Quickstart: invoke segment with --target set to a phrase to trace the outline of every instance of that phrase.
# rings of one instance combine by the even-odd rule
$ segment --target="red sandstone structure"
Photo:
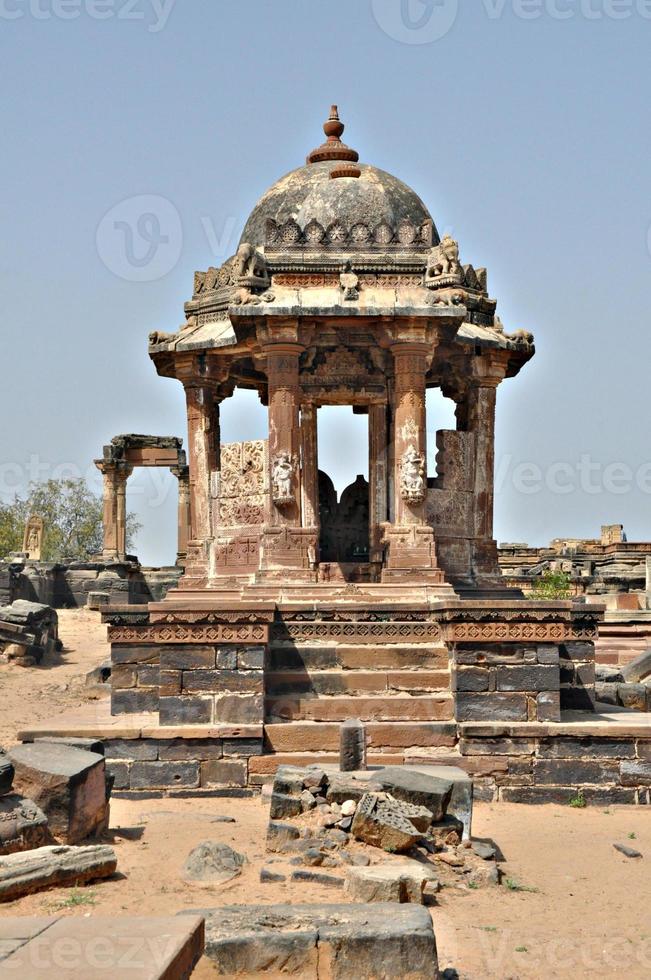
[[[606,782],[612,799],[645,802],[650,779],[645,730],[615,725],[617,738],[594,720],[594,644],[602,607],[567,601],[534,602],[504,585],[493,535],[494,426],[497,389],[534,355],[533,338],[527,332],[505,333],[488,292],[486,270],[460,263],[458,243],[439,234],[422,200],[400,180],[364,162],[341,140],[343,129],[334,106],[324,129],[327,140],[263,196],[247,221],[237,253],[220,267],[197,273],[179,332],[151,334],[149,352],[160,375],[180,380],[187,396],[190,527],[185,575],[164,600],[145,607],[115,606],[106,613],[113,658],[112,719],[102,730],[119,789],[205,789],[261,783],[280,761],[336,761],[341,722],[355,716],[366,722],[369,763],[450,762],[467,768],[486,797],[510,799],[570,798],[580,785],[597,800]],[[359,477],[338,502],[328,475],[319,471],[316,417],[324,405],[347,405],[369,417],[368,483]],[[238,386],[255,390],[268,408],[269,440],[221,445],[218,407]],[[457,429],[437,432],[437,476],[427,475],[425,395],[432,386],[456,402]],[[604,759],[585,740],[604,738]]]

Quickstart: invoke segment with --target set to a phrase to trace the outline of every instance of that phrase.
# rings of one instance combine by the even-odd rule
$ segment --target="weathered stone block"
[[[496,667],[496,682],[498,691],[552,691],[559,690],[560,686],[559,672],[554,666],[536,665],[528,666]]]
[[[263,670],[265,662],[265,647],[261,646],[249,647],[239,648],[237,652],[237,666],[239,670]]]
[[[202,697],[194,696],[182,696],[178,697],[160,697],[160,725],[193,724],[211,723],[213,710],[213,698],[209,696]]]
[[[625,682],[636,684],[643,680],[651,675],[651,649],[647,649],[627,664],[622,667],[622,672]]]
[[[157,687],[160,683],[160,668],[156,665],[138,665],[135,670],[137,683],[138,687]]]
[[[201,786],[224,785],[243,787],[247,786],[247,762],[232,760],[211,760],[201,763]]]
[[[489,679],[490,675],[489,670],[483,668],[463,667],[457,667],[455,678],[456,691],[473,692],[478,692],[487,691],[489,687]]]
[[[0,901],[10,901],[25,895],[50,887],[71,884],[80,885],[92,880],[108,877],[116,871],[117,860],[114,850],[106,844],[82,847],[56,846],[42,847],[23,853],[14,853],[0,858]]]
[[[491,693],[487,694],[473,693],[458,693],[456,697],[456,712],[457,720],[462,722],[475,720],[482,721],[499,721],[503,720],[516,721],[528,721],[527,699],[523,693]]]
[[[124,714],[146,712],[154,712],[158,710],[159,706],[159,697],[157,689],[139,689],[136,688],[128,690],[113,690],[111,696],[111,714]]]
[[[561,710],[560,703],[560,691],[545,691],[538,694],[536,700],[536,710],[537,720],[542,721],[560,721],[560,714]]]
[[[559,665],[560,657],[558,646],[538,646],[536,649],[537,662],[540,664],[551,665]]]
[[[535,743],[526,739],[510,738],[473,738],[465,737],[460,740],[459,745],[460,752],[464,756],[471,756],[478,755],[483,756],[504,755],[508,756],[529,755],[533,754]]]
[[[538,756],[542,759],[578,759],[585,758],[589,760],[610,759],[631,759],[635,757],[635,744],[633,740],[604,738],[576,737],[558,737],[554,738],[541,739],[538,744]]]
[[[266,846],[268,851],[273,852],[281,852],[287,849],[291,842],[298,840],[300,835],[299,829],[296,825],[275,821],[270,821],[267,828]]]
[[[177,669],[160,669],[160,679],[159,693],[160,697],[177,696],[181,694],[182,676],[182,671]]]
[[[104,745],[106,757],[112,759],[124,759],[146,761],[155,761],[158,757],[158,747],[159,743],[155,740],[145,739],[114,739],[112,740],[107,740]]]
[[[113,665],[128,664],[132,664],[157,663],[160,655],[158,647],[152,646],[143,646],[116,644],[112,644],[111,651],[111,661]]]
[[[285,793],[279,792],[274,788],[271,798],[270,805],[270,818],[272,821],[285,819],[300,815],[304,811],[300,797],[289,795]]]
[[[215,699],[215,723],[261,724],[264,720],[264,697],[260,694],[218,694]]]
[[[169,669],[192,670],[199,669],[210,669],[215,667],[216,659],[215,647],[177,645],[173,644],[166,647],[161,648],[160,659],[160,668]]]
[[[622,761],[620,765],[621,779],[622,786],[651,786],[651,762],[645,761]]]
[[[385,980],[401,980],[408,977],[420,980],[435,980],[438,976],[437,954],[431,918],[428,911],[421,905],[376,904],[223,906],[199,911],[206,919],[206,955],[215,965],[220,975],[250,978],[265,975],[294,975],[306,980],[327,976],[337,980],[353,977],[376,977]]]
[[[346,878],[344,890],[352,902],[368,903],[386,902],[422,904],[425,885],[429,881],[437,881],[437,876],[433,869],[416,861],[410,861],[364,867],[350,867],[346,869]]]
[[[136,761],[131,765],[130,780],[131,789],[165,788],[176,787],[198,787],[200,781],[199,762],[144,762]]]
[[[217,669],[233,670],[237,669],[237,648],[230,646],[218,646],[216,649],[216,661],[215,665]]]
[[[113,781],[113,790],[122,790],[129,789],[130,785],[130,764],[126,761],[106,760],[106,771],[108,775]]]
[[[214,692],[239,692],[255,694],[260,694],[263,690],[263,678],[261,672],[253,671],[205,670],[199,670],[183,671],[182,685],[184,690],[190,693],[209,691]]]
[[[10,792],[12,787],[14,775],[14,768],[12,763],[8,756],[4,753],[0,751],[0,796]]]
[[[104,757],[62,744],[44,743],[29,743],[15,746],[11,752],[11,759],[15,768],[15,790],[33,801],[46,815],[52,836],[61,843],[74,844],[97,832],[104,830],[108,823],[109,814]]]
[[[433,823],[441,820],[445,815],[452,796],[453,784],[451,779],[402,767],[387,767],[373,773],[373,779],[397,799],[414,805],[426,807],[431,813]],[[468,780],[467,774],[462,773],[463,779]]]
[[[594,661],[594,645],[590,642],[581,642],[577,641],[563,643],[559,645],[560,660],[567,659],[574,661]]]
[[[243,757],[260,756],[263,754],[263,742],[262,738],[234,738],[232,739],[224,739],[223,744],[223,752],[224,756],[239,756]]]
[[[405,815],[400,803],[389,799],[382,799],[378,794],[368,793],[361,798],[356,810],[351,829],[353,836],[364,842],[391,852],[401,853],[410,849],[420,840],[421,834]]]
[[[136,665],[116,665],[112,667],[111,674],[111,686],[113,690],[134,688],[137,682]]]
[[[0,854],[7,854],[39,847],[50,843],[50,837],[47,818],[40,808],[32,801],[14,793],[10,793],[0,797]]]
[[[162,761],[203,761],[221,759],[223,752],[223,744],[220,738],[206,739],[180,739],[161,740],[158,758]]]
[[[341,724],[340,735],[340,768],[342,772],[353,772],[366,769],[366,733],[362,721],[358,719],[348,719]]]
[[[572,785],[610,783],[619,783],[619,764],[615,761],[598,761],[573,759],[567,760],[535,760],[534,765],[534,779],[536,783],[547,784]]]
[[[643,684],[637,684],[627,683],[618,685],[618,699],[622,706],[637,711],[646,711],[649,700],[649,689]]]

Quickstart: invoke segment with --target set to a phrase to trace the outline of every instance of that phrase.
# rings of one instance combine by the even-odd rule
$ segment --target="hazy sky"
[[[232,0],[0,0],[0,60],[2,75],[0,401],[0,495],[5,499],[33,478],[93,472],[92,460],[112,435],[128,431],[186,435],[181,384],[158,378],[147,354],[147,333],[178,328],[196,270],[219,264],[233,252],[246,217],[263,191],[321,141],[321,126],[331,102],[339,102],[347,139],[367,161],[399,175],[425,199],[439,228],[459,238],[462,261],[489,267],[489,287],[508,332],[523,327],[536,335],[537,354],[517,379],[505,382],[498,392],[496,533],[499,539],[542,543],[554,536],[594,535],[602,523],[624,522],[630,539],[651,539],[651,448],[649,444],[650,126],[651,0]],[[145,524],[136,549],[146,563],[174,560],[175,478],[158,472],[131,479],[129,501]],[[365,470],[364,419],[332,411],[321,427],[322,461],[341,487]],[[225,440],[265,436],[265,414],[252,395],[245,396],[222,411]],[[450,425],[449,412],[431,402],[428,429]]]

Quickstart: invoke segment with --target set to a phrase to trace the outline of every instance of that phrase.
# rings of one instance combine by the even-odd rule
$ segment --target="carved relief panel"
[[[265,499],[268,492],[267,479],[267,440],[258,440],[247,442],[224,444],[221,448],[221,468],[218,499],[218,518],[217,525],[220,530],[228,528],[247,527],[263,524]]]

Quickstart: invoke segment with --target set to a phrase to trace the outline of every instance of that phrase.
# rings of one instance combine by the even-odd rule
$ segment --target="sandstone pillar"
[[[126,523],[127,519],[126,500],[126,486],[128,478],[132,472],[132,467],[127,465],[123,465],[118,468],[117,474],[116,497],[116,517],[117,545],[118,557],[123,559],[126,555]]]
[[[98,460],[94,463],[103,475],[103,541],[102,558],[109,559],[124,558],[126,551],[126,484],[128,477],[132,471],[132,467],[123,462],[109,462],[102,460]]]
[[[178,533],[177,556],[176,565],[182,565],[186,562],[188,543],[190,539],[191,527],[190,493],[189,466],[176,466],[171,468],[171,472],[178,478]]]
[[[382,562],[382,525],[388,520],[388,468],[389,464],[387,410],[386,404],[369,405],[368,427],[369,431],[369,521],[370,561],[379,572]]]
[[[300,415],[301,439],[301,470],[303,526],[317,528],[319,524],[318,454],[317,421],[317,411],[314,405],[310,403],[302,405]]]
[[[393,412],[393,454],[394,510],[392,523],[385,527],[384,541],[389,548],[384,576],[405,578],[409,573],[412,578],[425,576],[428,582],[443,582],[443,576],[437,567],[432,529],[427,524],[426,423],[426,376],[428,360],[433,352],[433,345],[420,342],[404,342],[392,346],[394,361]]]
[[[283,341],[269,344],[264,348],[267,360],[269,431],[269,492],[264,530],[262,567],[267,574],[292,573],[301,580],[307,578],[316,561],[317,536],[315,526],[303,527],[302,512],[303,492],[302,488],[299,365],[299,358],[304,348],[295,342]],[[313,492],[314,473],[311,480],[312,486],[307,488],[308,495]],[[308,421],[306,432],[311,427]],[[308,504],[310,511],[314,505]]]
[[[212,500],[218,468],[219,444],[219,407],[216,401],[214,384],[198,379],[184,380],[186,397],[188,426],[188,450],[190,522],[190,537],[187,544],[188,560],[187,570],[193,577],[208,573],[209,547],[212,536]]]

